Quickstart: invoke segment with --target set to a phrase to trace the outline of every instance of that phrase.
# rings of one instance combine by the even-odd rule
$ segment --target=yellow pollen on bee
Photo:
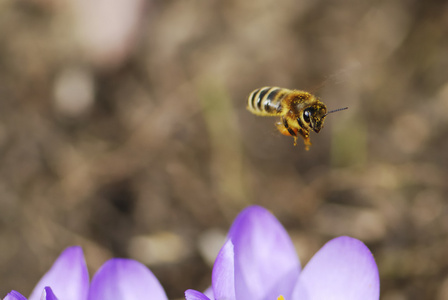
[[[285,297],[281,295],[276,299],[279,300],[286,300],[283,298]]]

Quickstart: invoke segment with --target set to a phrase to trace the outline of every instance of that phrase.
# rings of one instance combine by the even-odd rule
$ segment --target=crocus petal
[[[185,292],[185,296],[186,300],[210,300],[206,295],[200,292],[195,290],[190,289],[186,291]]]
[[[290,299],[295,284],[298,278],[300,271],[300,263],[296,251],[290,238],[286,231],[276,218],[267,210],[258,206],[251,206],[241,212],[231,227],[229,234],[229,239],[234,243],[235,261],[235,279],[236,299],[268,300],[277,299],[281,294],[286,299]],[[215,293],[216,299],[220,299]]]
[[[27,300],[26,297],[25,297],[18,292],[13,290],[11,292],[7,294],[7,296],[2,300]]]
[[[215,300],[215,298],[212,286],[209,287],[202,293],[210,299],[213,300]]]
[[[235,300],[235,283],[234,260],[234,246],[231,240],[227,240],[227,241],[221,249],[215,261],[212,273],[212,283],[213,295],[215,299]]]
[[[129,259],[111,259],[104,264],[93,277],[88,298],[90,300],[133,300],[137,299],[142,300],[146,299],[157,300],[168,300],[165,292],[158,280],[148,268],[139,262]]]
[[[58,299],[54,294],[51,288],[49,287],[45,287],[41,297],[41,300],[58,300]]]
[[[292,300],[314,300],[321,299],[344,300],[379,300],[379,276],[377,267],[372,254],[369,250],[360,240],[344,236],[333,239],[326,244],[317,252],[306,266],[300,275]]]
[[[44,275],[34,289],[28,300],[37,300],[41,298],[42,292],[46,286],[50,286],[54,292],[54,294],[65,300],[86,300],[87,298],[89,283],[89,277],[82,249],[78,246],[74,246],[66,249],[54,263],[50,270]]]

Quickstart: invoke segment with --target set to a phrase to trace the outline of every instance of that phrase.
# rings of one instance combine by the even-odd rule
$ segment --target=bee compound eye
[[[303,114],[303,118],[306,123],[310,123],[311,112],[309,110],[305,110]]]

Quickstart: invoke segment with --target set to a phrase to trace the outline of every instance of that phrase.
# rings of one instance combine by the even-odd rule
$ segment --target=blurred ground
[[[295,1],[291,0],[229,1],[154,1],[132,0],[97,1],[2,0],[0,8],[0,296],[15,288],[26,295],[63,249],[74,244],[82,245],[92,275],[106,259],[115,256],[131,257],[146,263],[161,281],[170,299],[181,298],[186,288],[204,289],[210,284],[210,263],[236,213],[249,204],[260,204],[271,210],[291,233],[303,264],[330,238],[346,234],[363,240],[373,252],[380,270],[382,299],[448,299],[448,137],[448,6],[446,1]],[[301,143],[295,148],[291,139],[275,132],[274,119],[255,117],[245,110],[247,94],[260,86],[277,86],[309,90],[319,96],[330,109],[349,106],[349,110],[328,116],[323,132],[311,135],[312,147],[307,153]]]

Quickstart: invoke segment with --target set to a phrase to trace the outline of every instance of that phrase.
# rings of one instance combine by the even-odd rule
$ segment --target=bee
[[[294,137],[294,145],[296,145],[298,134],[304,139],[305,149],[308,150],[311,145],[309,134],[312,130],[318,134],[323,127],[325,118],[328,114],[347,109],[348,107],[338,109],[327,112],[326,105],[313,95],[305,91],[297,90],[290,90],[285,88],[273,87],[263,87],[253,91],[249,96],[247,109],[255,115],[264,116],[279,116],[281,120],[275,124],[277,128],[282,134]]]

